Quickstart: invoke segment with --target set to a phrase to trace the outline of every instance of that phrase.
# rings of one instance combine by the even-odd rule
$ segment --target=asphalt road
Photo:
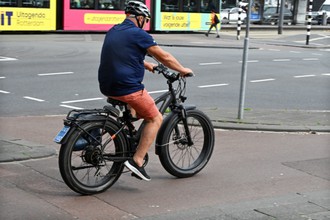
[[[62,34],[52,34],[50,35],[7,35],[1,36],[1,54],[0,95],[2,106],[0,111],[2,116],[37,115],[43,115],[64,114],[72,108],[89,108],[102,107],[106,102],[98,90],[97,73],[100,51],[104,34],[78,34],[74,35]],[[283,47],[276,45],[256,45],[249,50],[248,71],[245,107],[252,109],[291,109],[320,111],[330,109],[329,89],[330,65],[328,61],[329,51],[318,48]],[[196,74],[196,77],[188,80],[187,101],[202,108],[235,109],[238,107],[242,62],[242,42],[231,42],[240,47],[227,48],[193,47],[163,47],[173,54],[185,65],[192,68]],[[166,89],[165,79],[151,74],[146,74],[145,83],[148,90],[156,96]],[[213,39],[200,35],[195,39],[201,42],[191,41],[185,44],[196,44],[200,46],[203,41]],[[181,44],[183,43],[169,38],[168,42]]]

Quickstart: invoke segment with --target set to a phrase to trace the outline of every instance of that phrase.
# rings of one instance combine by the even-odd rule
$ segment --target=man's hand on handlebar
[[[158,65],[153,63],[152,63],[145,61],[144,60],[144,65],[145,69],[147,69],[149,71],[154,73],[154,68]]]
[[[181,77],[189,77],[194,76],[194,75],[193,71],[189,68],[184,68],[184,71],[181,71],[180,74]]]

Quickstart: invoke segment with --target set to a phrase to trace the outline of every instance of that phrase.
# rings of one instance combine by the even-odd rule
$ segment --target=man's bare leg
[[[141,167],[142,166],[144,162],[144,158],[152,144],[155,139],[155,138],[160,127],[163,119],[161,113],[159,113],[156,117],[150,120],[148,120],[143,129],[138,147],[133,157],[133,159],[137,165]]]

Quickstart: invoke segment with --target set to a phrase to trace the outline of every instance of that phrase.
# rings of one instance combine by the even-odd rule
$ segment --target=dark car
[[[321,25],[322,23],[323,25],[323,19],[324,17],[322,13],[320,16],[319,14],[316,18],[317,24]],[[327,17],[327,15],[325,15],[326,20],[326,24],[330,24],[330,17]]]
[[[323,19],[326,19],[326,23],[329,24],[330,22],[330,5],[324,5],[328,7],[324,7],[322,8],[327,9],[325,10],[319,11],[317,16],[316,17],[317,23],[319,24],[323,24]]]
[[[268,7],[264,10],[263,17],[262,21],[260,22],[263,24],[269,24],[274,25],[278,23],[280,14],[280,7],[275,6],[273,7]],[[284,15],[283,19],[283,23],[289,25],[291,25],[293,21],[293,14],[288,8],[284,8],[283,15]]]
[[[326,19],[326,23],[330,23],[330,0],[326,0],[319,9],[317,18],[318,24],[323,24],[323,19]]]

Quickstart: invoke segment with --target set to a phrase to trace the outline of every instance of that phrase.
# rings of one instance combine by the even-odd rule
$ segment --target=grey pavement
[[[34,159],[42,158],[46,157],[53,156],[57,153],[56,152],[54,148],[50,146],[46,146],[41,144],[38,144],[24,140],[16,138],[11,138],[5,137],[0,134],[0,162],[7,162],[18,161]]]
[[[226,110],[210,109],[200,109],[209,116],[215,128],[234,130],[266,131],[285,132],[308,132],[313,133],[326,132],[330,132],[330,111],[317,111],[291,110],[245,110],[243,119],[237,119],[232,110],[224,111]],[[3,137],[0,133],[0,162],[7,162],[41,158],[55,155],[56,153],[53,147],[42,145],[16,138]]]
[[[279,196],[251,202],[243,202],[232,205],[217,205],[197,208],[193,212],[190,210],[151,216],[145,219],[206,219],[210,220],[217,219],[233,220],[238,219],[312,219],[321,220],[330,219],[330,190],[316,190],[306,194],[294,194]],[[245,109],[243,119],[237,119],[237,109],[220,110],[216,109],[202,109],[211,119],[215,128],[234,130],[269,131],[321,133],[330,132],[330,110],[318,111],[292,110],[257,110]],[[202,33],[188,33],[166,34],[155,33],[154,37],[160,45],[167,46],[198,47],[243,48],[244,31],[241,32],[241,39],[237,41],[235,31],[223,29],[221,33],[221,38],[217,39],[211,34],[208,38]],[[17,138],[8,138],[0,133],[0,165],[15,161],[19,162],[27,160],[57,156],[56,149],[50,145],[38,144]],[[283,35],[277,35],[277,29],[269,30],[265,33],[260,31],[251,31],[250,49],[258,48],[262,45],[272,45],[311,48],[330,48],[329,40],[323,45],[315,44],[305,45],[302,41],[298,42],[293,37],[299,32],[303,40],[305,31],[301,28],[300,30],[284,30]],[[38,214],[45,214],[38,211],[38,207],[48,209],[50,213],[48,217],[34,219],[78,219],[67,214],[63,213],[46,201],[37,195],[38,200],[35,208],[27,208],[28,211]],[[13,193],[14,185],[2,186],[8,182],[4,181],[0,184],[2,191],[2,199],[6,196],[10,197]],[[26,200],[36,201],[27,191],[23,191],[18,195],[14,194],[20,201]],[[301,164],[287,163],[286,166],[301,170],[305,169]],[[315,31],[330,36],[329,28],[323,28]],[[99,204],[99,199],[95,197],[85,197],[95,204]],[[329,158],[316,162],[329,166]],[[128,213],[124,218],[129,219],[139,218]],[[124,211],[114,207],[113,213],[119,213]],[[25,216],[14,215],[16,219],[25,219]],[[322,174],[324,179],[329,178],[329,174]],[[4,212],[3,207],[9,207],[7,203],[2,207],[0,212]],[[5,171],[4,176],[11,175],[9,171]],[[23,203],[19,203],[18,207],[24,209]],[[14,203],[11,198],[6,200]],[[6,168],[0,168],[2,173]],[[71,202],[68,206],[74,206]],[[0,216],[8,216],[1,213]],[[110,216],[109,219],[117,219]]]

